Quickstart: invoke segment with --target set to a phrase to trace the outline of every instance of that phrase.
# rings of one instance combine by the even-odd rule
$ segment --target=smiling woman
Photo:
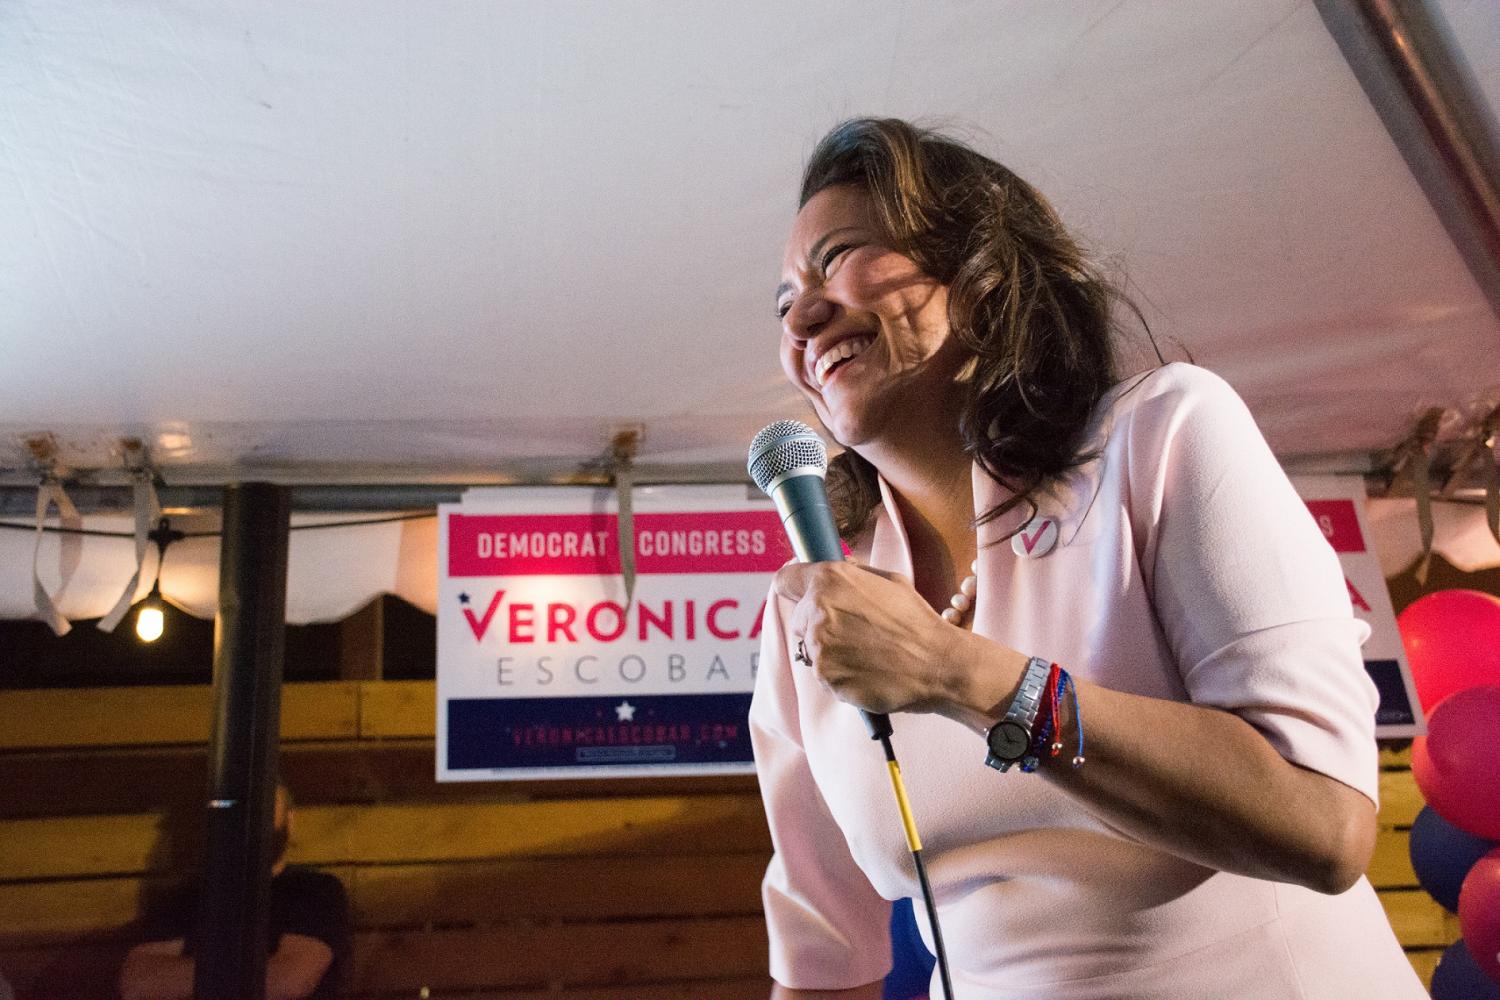
[[[750,726],[775,850],[763,887],[777,997],[877,997],[889,963],[888,902],[920,891],[881,755],[870,751],[856,707],[891,716],[946,944],[955,996],[968,1000],[1044,995],[1054,1000],[1359,997],[1404,1000],[1424,995],[1364,877],[1375,835],[1375,694],[1359,653],[1368,628],[1353,617],[1339,564],[1233,389],[1204,369],[1175,363],[1122,379],[1113,317],[1134,312],[1091,267],[1042,196],[1002,166],[948,138],[893,120],[854,120],[832,131],[812,154],[777,293],[782,369],[846,450],[831,480],[853,562],[788,565],[778,573],[767,609]]]
[[[906,327],[918,341],[903,345],[908,356],[922,353],[920,338],[935,346],[952,334],[954,360],[970,367],[945,387],[959,411],[959,434],[986,472],[1015,488],[1008,505],[1018,505],[1042,481],[1080,463],[1081,436],[1096,404],[1119,378],[1113,305],[1140,319],[1130,302],[1097,272],[1041,193],[1005,167],[937,134],[919,132],[893,120],[856,120],[827,134],[804,172],[798,220],[788,246],[789,255],[806,240],[804,260],[783,262],[791,276],[778,290],[778,310],[793,344],[783,344],[783,366],[799,338],[822,333],[814,349],[842,348],[845,333],[826,336],[828,304],[816,291],[852,258],[860,271],[842,277],[859,296],[880,296],[896,331]],[[845,495],[867,498],[843,512],[846,530],[861,524],[874,504],[874,468],[856,452],[847,452],[834,462],[835,476],[849,477]],[[816,409],[820,399],[803,384]]]
[[[856,187],[836,186],[815,194],[799,215],[783,267],[788,276],[780,310],[785,329],[780,357],[787,376],[808,398],[818,415],[839,440],[852,447],[896,433],[915,403],[952,392],[963,360],[957,343],[948,333],[946,289],[909,258],[891,247],[873,215],[869,197]]]

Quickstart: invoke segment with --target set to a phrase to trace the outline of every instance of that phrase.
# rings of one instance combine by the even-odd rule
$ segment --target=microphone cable
[[[945,1000],[953,1000],[954,996],[949,973],[945,948],[938,918],[935,897],[928,878],[922,855],[922,846],[901,775],[900,768],[888,732],[878,736],[884,753],[892,786],[898,805],[907,841],[915,866],[933,939],[936,961]]]

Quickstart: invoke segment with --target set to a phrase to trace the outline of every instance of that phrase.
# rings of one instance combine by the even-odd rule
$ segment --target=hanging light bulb
[[[154,587],[147,599],[141,604],[136,621],[136,635],[144,642],[154,642],[164,633],[164,609],[159,589]]]
[[[148,534],[149,538],[156,542],[158,549],[158,559],[155,579],[148,597],[140,604],[136,620],[136,634],[140,640],[147,643],[156,641],[164,632],[164,619],[165,605],[160,588],[161,571],[168,545],[185,537],[183,532],[172,529],[167,518],[163,516],[155,529]]]

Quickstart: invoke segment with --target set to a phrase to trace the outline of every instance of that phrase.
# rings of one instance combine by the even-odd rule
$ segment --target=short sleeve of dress
[[[140,922],[141,934],[144,940],[157,941],[191,937],[194,930],[198,892],[197,880],[189,880],[164,889],[160,888],[153,890],[145,906]]]
[[[767,601],[758,671],[750,713],[750,727],[760,787],[775,852],[761,886],[770,943],[770,974],[782,986],[804,989],[846,989],[881,980],[891,968],[890,903],[878,895],[852,857],[810,769],[803,748],[797,696],[778,597],[773,593]]]
[[[1143,394],[1130,409],[1127,437],[1131,517],[1147,586],[1191,701],[1232,711],[1253,725],[1287,760],[1332,777],[1376,800],[1378,768],[1373,722],[1379,697],[1365,670],[1359,647],[1369,633],[1368,625],[1354,618],[1340,562],[1277,462],[1244,403],[1222,379],[1194,366],[1175,364],[1155,372],[1133,391]]]
[[[272,925],[279,933],[292,933],[317,939],[326,944],[339,956],[346,950],[348,931],[347,897],[343,885],[337,877],[327,873],[304,868],[288,867],[273,882],[272,905]]]

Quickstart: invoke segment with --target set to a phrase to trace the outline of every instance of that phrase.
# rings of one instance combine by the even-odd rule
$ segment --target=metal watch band
[[[1041,698],[1051,667],[1050,662],[1037,657],[1031,657],[1017,693],[999,724],[1005,722],[1018,723],[1030,738],[1040,706]],[[1034,755],[1028,754],[1018,761],[1002,761],[986,760],[990,765],[1003,772],[1008,771],[1013,764],[1020,763],[1023,770],[1030,771],[1036,767],[1037,761]]]

